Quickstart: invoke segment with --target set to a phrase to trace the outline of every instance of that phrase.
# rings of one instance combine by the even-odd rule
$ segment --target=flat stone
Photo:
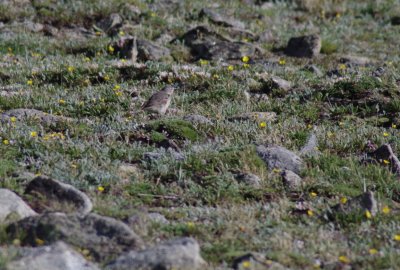
[[[72,213],[75,212],[79,213],[83,215],[88,214],[92,209],[92,204],[88,196],[84,193],[72,186],[51,178],[44,176],[39,176],[32,180],[26,187],[25,194],[30,195],[35,203],[32,205],[36,205],[35,210],[39,212],[48,211]]]
[[[122,255],[114,261],[110,262],[105,268],[107,270],[119,270],[144,269],[148,270],[155,269],[167,269],[171,270],[174,269],[178,270],[195,269],[205,269],[206,265],[200,254],[200,247],[196,240],[192,238],[178,238],[180,239],[171,240],[154,247],[139,252],[131,251]]]
[[[7,189],[0,189],[0,224],[6,224],[4,223],[14,222],[23,218],[33,216],[38,214],[28,206],[18,195],[11,191]]]
[[[34,248],[24,250],[22,257],[12,261],[6,265],[6,270],[79,270],[100,270],[97,266],[86,260],[83,256],[61,241],[53,244],[53,245]]]
[[[294,37],[290,39],[287,46],[285,50],[285,53],[290,56],[297,57],[313,58],[319,55],[321,48],[321,39],[319,35],[307,35],[309,36]]]
[[[45,213],[41,215],[29,217],[9,225],[6,229],[7,234],[11,239],[23,235],[21,241],[22,245],[37,246],[37,239],[43,240],[45,244],[51,244],[61,240],[75,247],[88,250],[93,258],[97,261],[102,261],[115,258],[122,252],[133,250],[142,249],[144,246],[142,239],[138,236],[124,223],[109,217],[106,217],[91,213],[85,216],[76,214],[54,213]]]
[[[160,214],[161,213],[152,212],[147,214],[147,218],[151,220],[153,222],[163,224],[169,224],[170,222],[166,219],[164,215]]]
[[[285,170],[289,170],[297,174],[299,174],[303,166],[303,160],[299,156],[283,147],[279,146],[271,146],[267,147],[260,145],[256,147],[257,153],[266,164],[270,170],[277,169]]]

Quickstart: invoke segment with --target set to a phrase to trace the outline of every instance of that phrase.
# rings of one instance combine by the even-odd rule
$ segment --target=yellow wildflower
[[[30,136],[33,137],[37,137],[37,135],[38,135],[36,131],[32,131],[31,133],[30,131]]]
[[[248,38],[244,38],[243,41],[243,42],[247,42],[246,43],[250,41]]]
[[[121,62],[124,63],[126,62],[126,59],[121,59]]]
[[[199,61],[200,65],[204,65],[202,66],[207,65],[209,64],[209,61],[208,60],[200,59]]]
[[[102,35],[102,33],[100,31],[96,31],[95,35],[96,34],[98,36]]]
[[[394,130],[395,128],[396,130],[397,126],[396,124],[392,124],[391,126]]]
[[[388,137],[389,135],[389,133],[385,132],[383,134],[384,137]]]
[[[308,129],[312,129],[314,127],[310,124],[308,124],[307,127]]]
[[[370,211],[368,210],[366,210],[365,213],[365,215],[367,219],[371,219],[372,217],[372,215]]]
[[[330,132],[328,132],[327,135],[328,138],[330,138],[334,136],[334,133]]]
[[[251,59],[247,56],[243,56],[242,59],[242,60],[244,63],[248,63],[250,60]]]
[[[315,192],[310,192],[310,196],[313,197],[317,197],[318,194]]]
[[[111,78],[107,75],[106,75],[102,78],[106,81],[109,81],[110,79]]]
[[[396,241],[400,241],[400,234],[396,234],[394,237],[395,242]]]
[[[348,67],[344,64],[340,64],[339,66],[339,70],[343,70],[342,71],[346,69]]]
[[[65,100],[61,99],[59,99],[58,103],[61,105],[65,104],[67,102]]]
[[[13,117],[10,117],[10,120],[13,124],[14,123],[18,120],[17,119],[15,116],[11,116]]]
[[[260,122],[259,125],[260,128],[265,128],[267,126],[266,122]]]
[[[35,238],[35,242],[38,246],[42,246],[45,242],[44,240],[37,238]]]
[[[155,12],[151,12],[150,15],[152,17],[156,17],[156,13]]]
[[[342,197],[340,200],[341,205],[342,204],[346,204],[347,202],[347,198],[346,197]]]
[[[246,269],[246,268],[250,268],[251,266],[251,265],[250,261],[243,261],[242,263],[242,267]]]
[[[68,66],[67,68],[68,72],[72,73],[75,69],[73,66]]]
[[[378,253],[378,250],[374,248],[370,248],[372,249],[369,249],[369,253],[370,255],[374,255]]]
[[[121,30],[120,32],[119,30],[119,35],[122,36],[126,35],[125,34],[125,32]]]
[[[8,145],[9,144],[9,140],[5,139],[4,138],[3,143],[4,145]]]
[[[115,85],[113,89],[115,91],[120,90],[121,86],[120,88],[120,85]]]
[[[218,74],[214,74],[213,77],[214,79],[218,79],[219,77],[219,75]]]
[[[27,85],[33,85],[33,80],[28,80],[27,83]]]
[[[313,211],[309,209],[308,211],[307,209],[307,215],[310,216],[310,217],[314,215],[314,212]]]
[[[350,260],[347,256],[341,255],[342,256],[338,256],[340,257],[338,258],[340,262],[348,264],[349,262],[350,264]]]
[[[338,11],[338,13],[336,13],[336,17],[338,20],[341,16],[341,15]]]
[[[280,59],[278,63],[280,64],[278,65],[285,65],[286,63],[285,59]]]
[[[186,224],[188,228],[194,228],[195,227],[195,223],[193,222],[187,222],[187,224]]]
[[[102,186],[98,186],[97,189],[99,192],[102,192],[106,189]]]
[[[233,65],[229,65],[228,68],[229,71],[233,71],[234,70],[234,66]]]
[[[250,66],[250,64],[246,63],[244,63],[243,66],[245,68],[249,68]]]
[[[115,93],[117,96],[121,96],[124,94],[120,91],[116,91]]]
[[[113,46],[111,45],[108,46],[108,51],[111,53],[113,53],[115,50]]]
[[[388,214],[389,214],[391,210],[388,206],[384,206],[382,209],[382,212],[387,215]]]
[[[387,165],[388,164],[390,164],[390,161],[385,159],[384,161],[383,159],[383,163]]]
[[[86,62],[90,62],[91,59],[89,57],[85,57],[84,60]]]
[[[275,167],[272,171],[275,173],[279,173],[282,171],[280,169],[276,168]]]

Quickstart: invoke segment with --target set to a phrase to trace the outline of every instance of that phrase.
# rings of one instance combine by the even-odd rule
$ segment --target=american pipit
[[[168,85],[158,92],[152,95],[148,101],[142,106],[143,110],[158,114],[163,115],[165,114],[171,102],[172,96],[174,91],[174,87],[169,85]]]

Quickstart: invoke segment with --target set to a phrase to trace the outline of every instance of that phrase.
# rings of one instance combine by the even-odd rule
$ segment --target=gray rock
[[[287,46],[285,50],[285,53],[290,56],[311,58],[319,55],[321,48],[321,39],[319,35],[310,35],[308,36],[304,36],[291,38],[289,41]]]
[[[247,185],[252,187],[257,188],[261,187],[261,180],[257,175],[249,173],[239,173],[234,175],[235,178],[239,183],[243,183]]]
[[[117,33],[118,28],[122,26],[123,19],[122,18],[118,13],[113,13],[108,16],[108,17],[101,20],[97,25],[100,29],[102,29],[105,33],[113,35]]]
[[[320,77],[323,76],[323,72],[315,65],[311,64],[307,65],[303,68],[303,69],[307,71],[311,72]]]
[[[162,153],[156,152],[145,152],[143,155],[144,160],[148,161],[149,162],[158,160],[162,157]]]
[[[34,270],[98,270],[99,268],[92,263],[87,261],[84,257],[73,249],[62,242],[57,242],[52,245],[35,248],[25,249],[23,256],[11,262],[6,265],[6,270],[27,270],[25,269]]]
[[[163,224],[167,224],[171,223],[165,218],[165,216],[159,213],[154,212],[152,213],[148,213],[147,215],[148,219],[149,219],[153,222]]]
[[[178,270],[193,269],[203,269],[206,265],[200,254],[200,248],[196,240],[189,238],[181,238],[166,242],[152,248],[138,252],[132,251],[122,255],[114,261],[108,264],[105,269],[108,270],[122,270],[139,269],[143,270],[162,269],[167,269],[171,270],[174,269]]]
[[[22,245],[28,245],[35,246],[37,239],[43,240],[45,244],[50,244],[60,240],[78,248],[87,249],[96,261],[102,261],[115,258],[122,252],[133,250],[142,249],[144,246],[142,239],[138,236],[125,224],[115,219],[94,214],[90,214],[83,216],[75,214],[53,213],[46,213],[39,216],[35,216],[29,217],[9,225],[6,229],[7,235],[13,239],[17,236],[25,236],[21,239]]]
[[[83,215],[88,214],[92,209],[92,204],[88,196],[84,193],[72,186],[51,178],[44,176],[39,176],[32,180],[26,187],[25,194],[32,195],[32,199],[37,201],[34,205],[36,205],[35,211],[41,212],[45,211],[62,212],[70,213],[75,212],[79,213]]]
[[[245,113],[241,114],[228,118],[228,120],[235,121],[246,121],[265,122],[272,122],[276,120],[276,113],[274,112],[248,112],[250,113]]]
[[[244,56],[247,56],[251,58],[255,58],[258,51],[260,51],[259,49],[250,44],[242,42],[234,42],[218,34],[204,26],[199,26],[190,30],[181,37],[180,36],[179,40],[183,41],[185,45],[189,47],[193,56],[198,59],[219,60],[236,60],[240,59]]]
[[[300,186],[301,188],[302,181],[301,177],[289,170],[283,170],[281,174],[283,183],[288,189],[292,191],[298,189]]]
[[[37,215],[37,213],[30,208],[18,195],[11,191],[7,189],[0,189],[0,224],[8,223],[13,222],[26,217]]]
[[[373,217],[378,213],[377,203],[374,197],[374,192],[366,192],[358,196],[349,200],[345,203],[340,203],[332,207],[326,212],[325,217],[331,220],[335,220],[335,215],[340,214],[349,214],[358,213],[363,214],[367,209]]]
[[[188,114],[190,115],[186,115],[183,119],[193,124],[200,124],[211,125],[213,124],[211,120],[210,120],[206,117],[201,115],[193,114]]]
[[[138,61],[155,61],[163,59],[168,59],[170,56],[170,51],[168,48],[162,47],[153,43],[149,41],[130,36],[122,38],[116,42],[112,45],[121,58],[129,59],[134,62]]]
[[[291,83],[288,81],[276,76],[272,76],[270,80],[271,86],[271,88],[280,89],[287,91],[290,90],[291,86]]]
[[[288,170],[292,171],[297,174],[299,174],[303,166],[303,160],[299,156],[283,147],[279,146],[273,146],[267,147],[260,145],[256,147],[257,153],[261,158],[267,165],[270,170],[272,170],[275,168],[283,170]]]
[[[22,108],[20,109],[14,109],[6,111],[0,114],[0,122],[7,122],[9,121],[11,117],[15,117],[19,120],[24,120],[31,119],[40,121],[43,124],[51,125],[52,124],[56,124],[62,122],[66,122],[71,121],[71,118],[69,118],[61,116],[57,116],[50,114],[34,109],[26,109]]]
[[[137,40],[138,60],[145,62],[146,61],[155,61],[163,59],[170,57],[170,51],[168,48],[162,47],[151,42],[146,40],[139,39]]]
[[[388,144],[384,144],[370,154],[368,156],[378,162],[378,163],[389,167],[392,172],[393,173],[399,176],[400,176],[400,162],[398,158],[394,153],[390,145]],[[388,165],[384,163],[389,162]]]
[[[302,148],[300,151],[300,155],[303,156],[314,156],[319,154],[318,147],[318,141],[316,136],[313,132],[309,137],[306,143]]]
[[[207,8],[204,8],[200,11],[199,16],[202,17],[206,17],[212,22],[216,24],[226,26],[228,27],[245,28],[245,27],[244,23],[239,21],[232,18],[227,17]]]

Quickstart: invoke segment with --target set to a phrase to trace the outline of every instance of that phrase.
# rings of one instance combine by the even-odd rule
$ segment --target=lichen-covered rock
[[[200,11],[199,16],[202,17],[206,17],[212,22],[216,24],[225,26],[230,27],[243,28],[245,27],[244,23],[241,22],[232,18],[230,18],[216,12],[216,11],[206,8],[204,8]]]
[[[281,173],[283,183],[288,190],[292,191],[298,189],[300,186],[301,188],[302,181],[301,177],[293,172],[289,170],[283,170]]]
[[[22,108],[18,109],[14,109],[6,111],[0,114],[0,122],[9,122],[11,117],[15,117],[18,120],[27,120],[29,119],[36,120],[44,124],[50,125],[52,124],[56,124],[60,122],[67,122],[72,120],[71,118],[49,114],[35,109],[31,109]]]

